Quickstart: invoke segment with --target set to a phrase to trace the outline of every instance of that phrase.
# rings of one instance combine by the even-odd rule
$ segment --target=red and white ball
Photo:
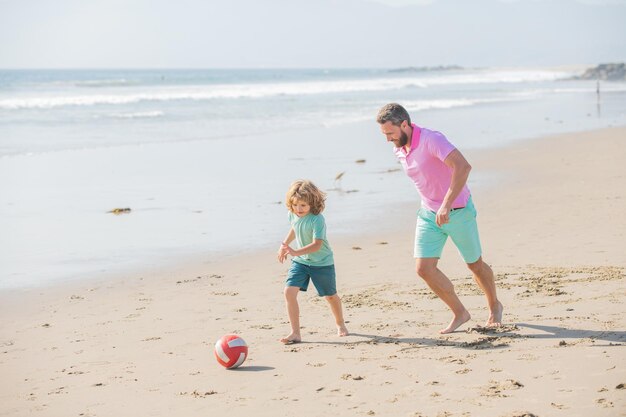
[[[248,353],[248,347],[245,341],[241,337],[232,334],[222,336],[216,343],[214,352],[218,363],[228,369],[233,369],[238,367],[246,360]]]

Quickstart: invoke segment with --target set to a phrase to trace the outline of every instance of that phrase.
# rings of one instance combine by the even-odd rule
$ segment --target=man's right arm
[[[452,169],[452,176],[450,186],[444,198],[442,205],[437,212],[436,223],[440,226],[449,222],[449,213],[456,198],[461,192],[467,181],[472,167],[471,166],[458,149],[455,149],[445,158],[444,163]]]

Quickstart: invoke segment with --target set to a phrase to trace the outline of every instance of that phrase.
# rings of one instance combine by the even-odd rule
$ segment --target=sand
[[[496,273],[499,296],[505,307],[503,328],[492,332],[480,327],[488,317],[484,299],[450,242],[439,265],[450,277],[473,318],[450,336],[436,334],[450,320],[450,313],[415,274],[412,247],[415,206],[393,207],[388,232],[367,224],[359,234],[330,240],[335,252],[339,292],[352,336],[337,338],[328,306],[312,290],[300,296],[303,343],[285,347],[276,341],[289,330],[281,292],[287,267],[276,262],[275,246],[253,253],[231,254],[221,259],[199,259],[169,270],[151,270],[115,278],[36,289],[3,291],[0,295],[0,416],[327,416],[626,416],[626,326],[624,299],[626,292],[626,166],[626,127],[525,141],[503,149],[466,153],[476,172],[495,174],[501,181],[474,194],[485,257]],[[250,346],[250,356],[240,369],[227,371],[213,359],[213,344],[225,333],[239,333]]]

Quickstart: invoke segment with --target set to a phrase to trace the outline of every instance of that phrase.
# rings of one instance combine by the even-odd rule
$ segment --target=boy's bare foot
[[[286,345],[298,343],[302,342],[301,341],[301,335],[292,333],[286,337],[280,339],[280,342]]]
[[[490,310],[490,315],[486,323],[485,322],[485,327],[499,327],[501,326],[503,310],[503,306],[499,301],[497,305],[494,309]]]
[[[349,332],[345,325],[345,324],[343,325],[338,325],[337,328],[337,332],[338,336],[342,337],[350,335],[349,334]]]
[[[458,316],[455,316],[448,326],[448,327],[439,331],[440,334],[446,334],[454,332],[456,329],[466,322],[470,320],[471,316],[467,310],[466,309],[463,313]]]

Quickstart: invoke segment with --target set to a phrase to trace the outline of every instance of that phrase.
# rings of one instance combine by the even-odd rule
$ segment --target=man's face
[[[394,146],[398,148],[404,146],[408,143],[408,135],[404,132],[402,128],[407,122],[404,120],[400,126],[393,125],[391,121],[388,121],[381,125],[381,131],[386,137],[388,142],[393,142]]]

